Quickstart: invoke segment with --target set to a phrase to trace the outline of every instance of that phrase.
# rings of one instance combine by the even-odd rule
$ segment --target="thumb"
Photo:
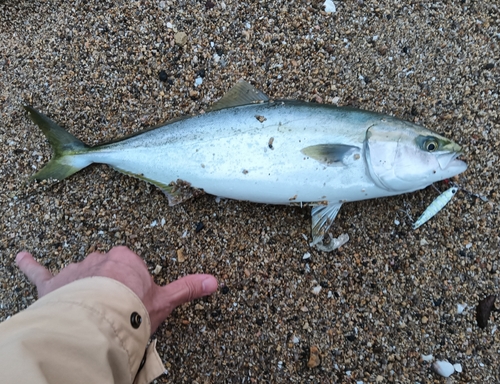
[[[39,292],[41,291],[41,287],[43,283],[49,280],[53,277],[51,273],[44,267],[37,262],[30,253],[24,251],[17,254],[15,261],[17,265],[20,269],[27,277],[32,283],[36,285]]]
[[[172,310],[176,307],[193,300],[214,293],[217,289],[218,283],[215,277],[205,274],[195,274],[191,275],[188,275],[165,286],[160,288],[161,301],[165,304],[163,306]]]

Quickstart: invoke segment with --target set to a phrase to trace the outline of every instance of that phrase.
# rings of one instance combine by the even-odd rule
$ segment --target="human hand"
[[[36,285],[40,297],[76,280],[94,276],[108,277],[118,281],[130,288],[143,302],[149,314],[151,322],[151,333],[154,333],[157,328],[171,313],[176,307],[192,300],[211,294],[217,290],[218,283],[214,276],[203,274],[197,274],[189,275],[164,286],[156,285],[148,271],[144,261],[127,247],[121,246],[110,249],[109,253],[102,254],[97,252],[89,254],[82,262],[70,264],[55,276],[47,269],[34,260],[31,254],[27,252],[20,252],[16,257],[16,264],[32,283]]]

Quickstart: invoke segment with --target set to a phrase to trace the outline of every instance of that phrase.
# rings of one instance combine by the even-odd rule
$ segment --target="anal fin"
[[[180,179],[169,184],[165,186],[160,187],[169,200],[169,205],[172,206],[179,204],[189,199],[205,194],[204,190],[198,188],[192,187],[190,183]]]
[[[192,187],[190,183],[186,181],[178,179],[177,181],[167,184],[145,177],[147,176],[126,171],[117,167],[112,167],[119,172],[147,182],[154,185],[160,189],[167,197],[169,202],[169,206],[173,206],[181,203],[187,200],[204,194],[205,192],[201,189],[196,188]]]
[[[343,203],[335,203],[337,204],[319,205],[312,208],[312,234],[313,240],[309,246],[313,246],[322,251],[329,252],[338,248],[344,244],[349,240],[349,236],[347,234],[343,234],[337,238],[331,238],[328,244],[323,243],[324,237],[333,223]]]

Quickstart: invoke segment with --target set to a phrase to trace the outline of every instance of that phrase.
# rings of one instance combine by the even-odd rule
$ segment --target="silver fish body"
[[[233,199],[272,204],[308,204],[313,206],[313,244],[318,245],[344,202],[389,196],[410,192],[426,187],[436,181],[451,177],[465,170],[467,165],[456,158],[461,150],[457,144],[423,127],[385,115],[349,108],[295,101],[272,101],[246,83],[239,83],[209,112],[167,123],[162,126],[124,139],[94,147],[88,147],[41,114],[30,108],[31,117],[44,130],[56,153],[53,160],[33,178],[41,179],[50,177],[61,179],[92,163],[108,164],[117,170],[152,183],[164,191],[173,205],[193,195],[189,191],[202,190],[207,193]],[[57,144],[61,136],[65,146]]]
[[[393,195],[421,188],[429,184],[431,175],[403,189],[377,183],[371,176],[364,146],[368,129],[374,130],[382,118],[378,115],[364,112],[349,113],[342,109],[329,106],[284,101],[272,103],[250,105],[212,112],[168,125],[119,142],[102,146],[80,157],[79,161],[105,163],[125,172],[164,184],[180,179],[210,194],[228,198],[263,203],[276,204],[334,202],[345,202]],[[304,149],[333,141],[348,147],[343,157],[330,164],[307,156]],[[266,120],[261,123],[255,116],[263,116]]]

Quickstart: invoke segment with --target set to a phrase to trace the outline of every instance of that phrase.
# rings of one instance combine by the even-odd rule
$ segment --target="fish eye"
[[[438,145],[437,141],[433,139],[430,139],[426,141],[425,140],[424,147],[427,151],[431,152],[435,151],[438,147]]]

